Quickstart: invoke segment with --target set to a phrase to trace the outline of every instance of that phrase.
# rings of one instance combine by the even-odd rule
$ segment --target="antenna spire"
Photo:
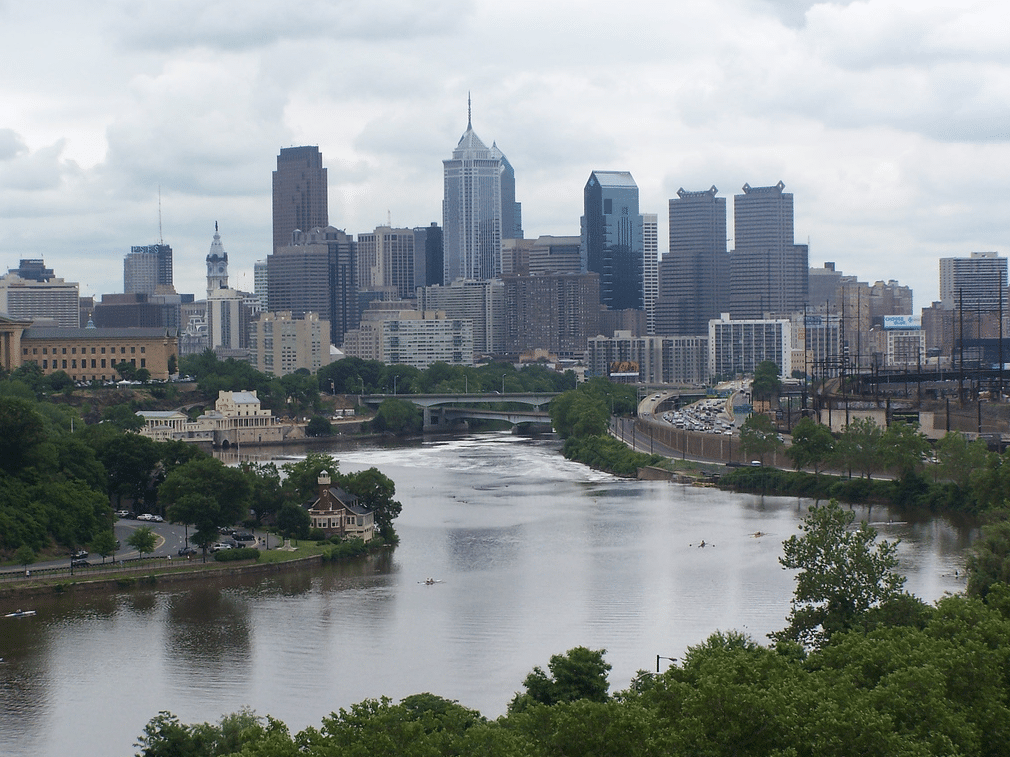
[[[471,98],[469,90],[468,93],[468,129],[472,129],[472,120],[471,116],[472,112],[471,105]]]
[[[159,231],[159,245],[163,245],[162,221],[161,198],[161,188],[159,183],[158,190],[158,209]]]

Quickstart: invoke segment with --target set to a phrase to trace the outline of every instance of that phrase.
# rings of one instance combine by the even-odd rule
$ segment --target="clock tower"
[[[213,291],[223,288],[228,288],[228,256],[224,250],[218,230],[218,225],[215,221],[215,232],[209,253],[206,259],[207,269],[207,292],[208,300]]]

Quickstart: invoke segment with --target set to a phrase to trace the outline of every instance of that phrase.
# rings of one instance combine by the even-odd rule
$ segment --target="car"
[[[150,518],[151,521],[154,522],[160,523],[164,522],[164,520],[162,516],[156,514],[152,514]]]
[[[75,560],[87,558],[90,554],[85,550],[81,549],[76,551],[71,554],[71,558]]]
[[[118,518],[124,519],[133,517],[133,515],[130,511],[126,510],[117,510],[115,513]]]
[[[211,553],[216,552],[223,550],[231,549],[232,548],[230,544],[221,542],[213,544],[210,549]]]
[[[192,556],[198,554],[198,552],[195,548],[191,547],[183,547],[178,550],[178,556]]]
[[[237,542],[255,541],[255,537],[253,534],[245,532],[234,533],[233,537]]]
[[[90,563],[85,559],[81,558],[79,559],[71,559],[71,567],[89,567]]]
[[[137,516],[137,520],[146,521],[153,521],[154,517],[151,513],[142,513]]]

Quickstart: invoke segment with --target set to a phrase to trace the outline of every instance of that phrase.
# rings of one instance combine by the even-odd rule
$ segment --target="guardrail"
[[[173,559],[169,556],[161,555],[150,556],[111,561],[85,566],[61,566],[45,568],[31,568],[0,572],[0,582],[22,581],[65,576],[82,577],[114,573],[143,571],[152,567],[172,567],[177,565],[181,568],[192,562],[185,559]]]

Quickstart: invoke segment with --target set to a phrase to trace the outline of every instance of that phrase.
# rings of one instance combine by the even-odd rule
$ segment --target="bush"
[[[242,560],[258,560],[260,556],[260,550],[252,547],[243,547],[235,549],[224,549],[214,553],[214,560],[220,562],[228,562]]]
[[[359,556],[365,554],[369,551],[369,547],[360,539],[355,538],[340,543],[334,546],[326,555],[325,560],[334,561]]]
[[[313,540],[324,543],[327,541],[327,537],[325,533],[322,529],[318,528],[312,528],[309,532],[308,539]]]

